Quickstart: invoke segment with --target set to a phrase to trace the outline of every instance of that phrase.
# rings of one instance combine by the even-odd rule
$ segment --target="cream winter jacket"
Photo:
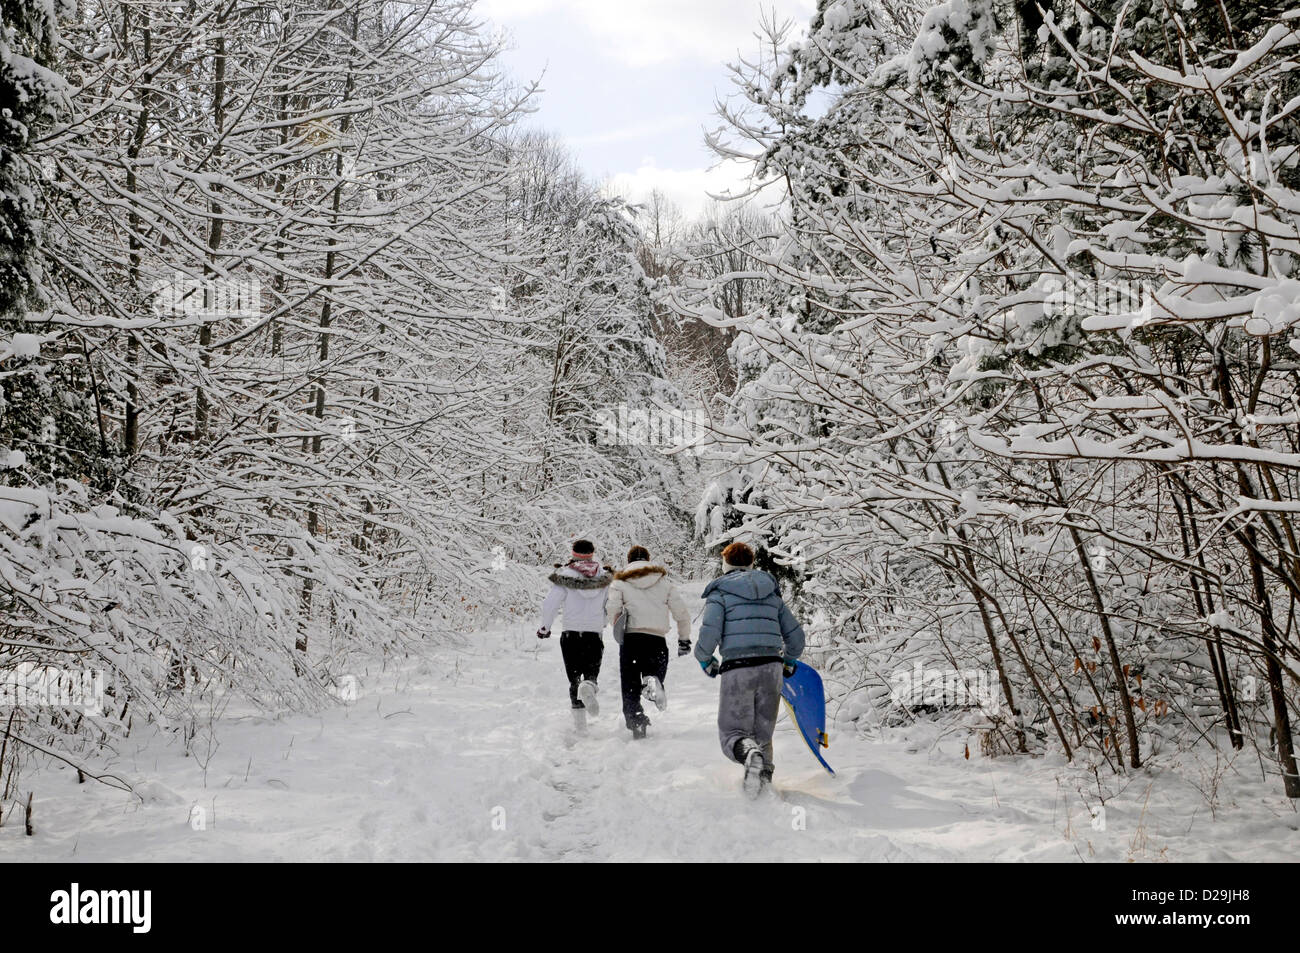
[[[689,640],[691,636],[691,618],[679,590],[670,580],[665,568],[643,561],[636,561],[614,575],[614,580],[610,587],[606,610],[608,622],[613,623],[625,606],[629,614],[626,631],[667,636],[671,622],[675,621],[679,640]]]

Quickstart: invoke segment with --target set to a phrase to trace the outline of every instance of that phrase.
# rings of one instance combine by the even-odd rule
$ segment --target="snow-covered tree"
[[[630,211],[578,177],[531,171],[515,127],[531,92],[509,83],[470,2],[426,4],[390,0],[244,5],[137,0],[82,8],[64,20],[60,62],[69,90],[57,117],[24,93],[24,154],[4,169],[43,170],[42,190],[21,192],[25,215],[45,222],[42,246],[26,248],[39,327],[14,337],[5,376],[6,501],[0,508],[0,662],[102,671],[111,707],[87,717],[47,710],[21,736],[71,758],[86,745],[110,744],[142,718],[167,722],[191,738],[220,699],[240,693],[270,708],[321,704],[358,657],[402,651],[419,639],[454,639],[489,612],[509,615],[533,598],[538,572],[569,539],[603,525],[667,548],[686,539],[684,502],[693,471],[654,447],[600,444],[600,409],[671,394],[636,253],[641,239]],[[26,43],[51,45],[47,20],[24,20]],[[41,413],[18,427],[19,397]]]
[[[64,84],[54,65],[57,36],[54,4],[27,0],[5,0],[0,6],[0,315],[11,316],[25,308],[37,305],[42,297],[42,260],[38,253],[39,240],[35,190],[39,188],[40,170],[32,155],[33,140],[41,127],[52,121],[63,98]]]
[[[834,664],[857,667],[873,700],[886,693],[879,666],[907,652],[952,664],[976,659],[995,673],[1001,698],[982,723],[1021,751],[1047,744],[1135,768],[1150,754],[1203,737],[1217,721],[1223,744],[1272,746],[1288,796],[1300,796],[1291,741],[1297,662],[1284,633],[1294,628],[1296,461],[1290,279],[1297,224],[1292,214],[1294,13],[1279,6],[1054,3],[1041,6],[952,0],[925,8],[829,0],[801,39],[738,71],[740,96],[715,144],[724,156],[749,155],[757,176],[783,191],[790,223],[784,240],[732,275],[762,273],[768,289],[740,319],[720,312],[703,290],[682,289],[678,307],[739,333],[736,410],[715,441],[754,488],[736,531],[774,535],[788,552],[801,540],[809,590],[827,612],[824,629],[863,644]]]

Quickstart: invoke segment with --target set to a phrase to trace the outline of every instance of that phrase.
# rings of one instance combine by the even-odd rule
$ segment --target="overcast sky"
[[[726,66],[739,52],[756,53],[763,11],[774,11],[778,20],[794,20],[799,34],[816,8],[813,0],[480,0],[479,12],[505,31],[511,48],[506,54],[507,65],[520,81],[541,77],[543,89],[532,123],[558,134],[569,145],[582,167],[598,181],[611,180],[616,190],[637,201],[658,186],[690,215],[707,203],[707,193],[737,185],[736,169],[707,170],[715,161],[703,143],[703,128],[714,126],[714,97],[731,92]]]

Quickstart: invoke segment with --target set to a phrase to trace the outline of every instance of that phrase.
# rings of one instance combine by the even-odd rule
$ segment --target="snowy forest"
[[[507,69],[505,40],[473,0],[0,0],[0,856],[63,858],[125,822],[139,839],[163,821],[194,840],[214,786],[226,797],[323,725],[397,748],[461,792],[427,811],[446,828],[422,855],[409,845],[411,823],[375,810],[352,859],[686,857],[688,837],[638,830],[635,811],[722,813],[738,775],[715,750],[716,683],[675,659],[651,750],[683,807],[604,807],[595,818],[570,787],[596,770],[544,759],[522,769],[499,731],[530,726],[522,745],[582,757],[552,642],[533,638],[547,578],[575,538],[616,570],[632,543],[689,589],[720,574],[719,553],[735,540],[753,549],[808,637],[803,657],[823,678],[836,776],[823,773],[783,722],[772,816],[727,818],[728,837],[812,817],[800,856],[845,859],[1005,859],[989,840],[944,845],[912,830],[955,823],[955,809],[891,787],[914,811],[885,807],[883,791],[924,760],[930,791],[1022,788],[1017,859],[1282,859],[1295,849],[1300,714],[1300,6],[1238,0],[820,0],[806,21],[781,21],[755,9],[753,54],[737,55],[713,116],[700,117],[711,154],[745,165],[751,187],[688,215],[662,195],[616,195],[534,118],[542,83]],[[527,699],[441,723],[435,701],[466,684]],[[609,794],[639,762],[618,740],[585,793]],[[617,645],[606,647],[605,704],[617,707]],[[157,848],[156,856],[193,860],[207,847]],[[474,739],[465,762],[438,729]]]

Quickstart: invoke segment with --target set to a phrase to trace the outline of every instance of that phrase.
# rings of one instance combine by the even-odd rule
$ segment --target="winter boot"
[[[660,679],[654,676],[643,676],[643,697],[655,704],[660,711],[666,710],[668,703],[666,692]]]
[[[578,697],[587,713],[593,717],[599,716],[599,703],[597,697],[597,687],[595,682],[588,679],[582,681],[577,690]]]
[[[744,767],[743,790],[750,799],[756,799],[762,788],[762,774],[766,766],[761,746],[751,739],[743,738],[737,741],[734,750],[736,758]]]
[[[573,721],[573,726],[576,731],[580,733],[585,732],[587,723],[586,718],[586,712],[584,708],[579,707],[575,707],[571,709]]]
[[[643,719],[633,724],[631,728],[632,736],[633,740],[644,740],[647,736],[647,729],[650,723],[648,719]]]

